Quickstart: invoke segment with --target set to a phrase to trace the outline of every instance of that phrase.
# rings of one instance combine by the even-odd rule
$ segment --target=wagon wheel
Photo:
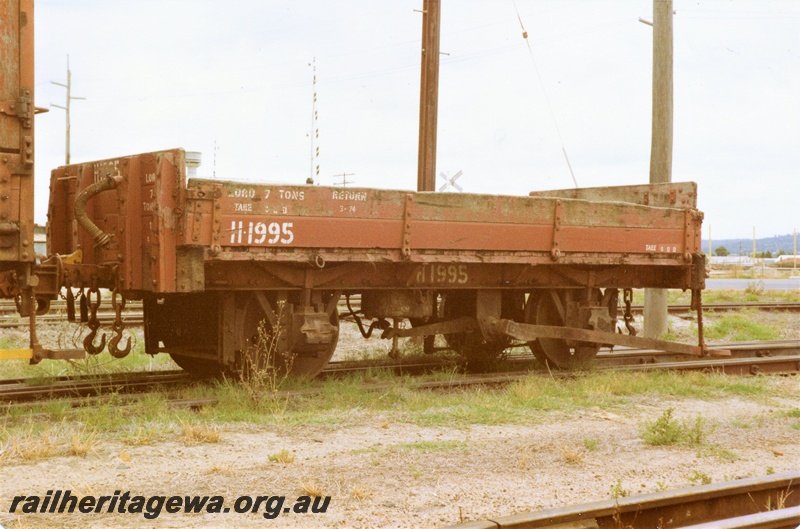
[[[314,377],[327,365],[334,353],[338,341],[339,319],[337,309],[330,314],[330,323],[335,327],[336,333],[332,343],[323,345],[316,354],[298,354],[289,348],[288,324],[291,320],[291,315],[285,305],[277,302],[276,297],[268,293],[254,292],[242,296],[237,304],[237,349],[242,353],[239,367],[245,376],[254,368],[260,370],[271,369],[278,377],[289,374],[293,377]],[[267,316],[267,311],[272,311],[271,318]],[[278,325],[270,324],[273,319]]]
[[[527,343],[536,359],[543,364],[563,369],[569,369],[582,366],[595,357],[600,348],[599,344],[583,342],[573,342],[561,339],[541,338],[534,341]],[[530,296],[525,309],[525,322],[530,324],[553,326],[565,326],[567,319],[567,308],[573,296],[572,291],[551,289]],[[586,327],[587,322],[581,322],[581,327]]]
[[[510,344],[510,339],[502,337],[489,341],[485,340],[479,331],[444,335],[448,345],[460,355],[466,359],[468,370],[480,370],[485,369],[492,365]],[[443,294],[443,310],[444,320],[449,320],[467,316],[472,317],[476,315],[477,296],[475,291],[452,291]]]

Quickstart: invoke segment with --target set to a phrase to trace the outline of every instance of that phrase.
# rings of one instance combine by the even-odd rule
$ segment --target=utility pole
[[[421,75],[419,146],[418,155],[418,191],[435,191],[435,179],[437,136],[439,64],[440,46],[440,0],[424,0],[422,16],[423,15]]]
[[[65,87],[67,91],[66,98],[66,105],[63,106],[51,103],[51,106],[65,110],[66,114],[66,165],[69,165],[71,160],[70,147],[71,124],[70,117],[71,100],[84,100],[87,98],[74,96],[71,95],[71,72],[69,66],[69,55],[67,55],[67,84],[53,81],[50,83],[60,86]]]
[[[650,175],[650,183],[666,183],[671,182],[673,133],[673,0],[653,0],[653,82],[652,129]],[[645,289],[644,321],[644,337],[658,338],[667,332],[667,289]]]
[[[713,256],[713,252],[712,237],[711,225],[709,223],[709,230],[708,249],[708,253],[709,257]]]

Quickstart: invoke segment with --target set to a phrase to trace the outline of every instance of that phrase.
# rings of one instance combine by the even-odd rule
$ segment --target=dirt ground
[[[607,499],[614,494],[628,495],[800,469],[800,431],[797,418],[785,416],[785,410],[800,407],[800,402],[777,398],[708,400],[635,396],[625,405],[583,408],[572,412],[531,410],[529,423],[451,427],[403,423],[394,413],[378,413],[355,408],[336,418],[336,424],[302,424],[291,426],[264,426],[245,423],[221,424],[219,442],[187,445],[175,439],[135,447],[115,440],[101,440],[86,456],[58,456],[32,462],[3,457],[0,445],[0,525],[7,527],[181,527],[351,527],[355,528],[436,527],[464,521]],[[301,495],[318,494],[331,497],[326,514],[282,514],[270,521],[259,513],[171,514],[164,512],[156,519],[144,519],[141,514],[10,514],[9,508],[14,495],[43,495],[52,489],[70,489],[74,495],[113,495],[115,491],[131,491],[131,495],[221,495],[229,506],[241,495],[284,495],[288,506]],[[710,435],[702,447],[669,446],[656,447],[645,444],[640,435],[643,423],[659,416],[672,407],[678,419],[690,421],[699,416],[707,419]],[[798,391],[799,377],[773,379],[776,389]],[[799,321],[786,317],[787,336],[797,337]],[[269,456],[284,452],[287,462],[270,461]]]
[[[530,424],[456,428],[419,426],[392,422],[392,418],[353,410],[343,426],[256,427],[242,424],[224,427],[220,443],[186,446],[175,441],[139,447],[104,441],[85,457],[57,457],[32,464],[2,464],[0,524],[10,527],[349,527],[435,527],[460,521],[606,499],[616,493],[635,494],[686,486],[710,479],[714,482],[797,469],[800,458],[800,432],[791,426],[793,419],[780,416],[777,410],[799,405],[795,402],[754,403],[731,398],[725,402],[637,398],[629,405],[612,409],[585,409],[571,413],[531,413]],[[75,494],[112,495],[116,489],[144,495],[202,494],[221,495],[231,504],[238,495],[285,495],[292,499],[314,489],[332,497],[326,514],[286,514],[268,521],[260,514],[163,514],[156,520],[144,520],[137,514],[12,515],[7,512],[14,494],[40,494],[55,488],[70,489]],[[642,423],[674,406],[678,418],[714,417],[708,444],[712,449],[648,446],[638,437]],[[286,450],[295,458],[291,463],[270,462],[266,455]],[[782,380],[781,384],[799,384],[795,378]],[[411,445],[429,449],[405,449]]]

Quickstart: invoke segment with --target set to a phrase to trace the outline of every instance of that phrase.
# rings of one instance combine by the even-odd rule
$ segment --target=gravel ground
[[[33,463],[1,462],[0,523],[12,527],[355,527],[432,527],[474,519],[610,498],[612,493],[635,494],[686,486],[708,480],[719,481],[797,469],[800,456],[798,421],[779,412],[799,403],[775,400],[759,403],[735,398],[719,401],[638,397],[625,406],[550,413],[532,412],[529,424],[431,428],[394,422],[392,416],[352,410],[344,424],[265,427],[242,424],[224,426],[220,442],[188,446],[176,441],[133,447],[116,441],[101,442],[86,457],[60,456]],[[260,514],[163,514],[152,522],[134,514],[28,515],[17,517],[7,512],[13,494],[41,494],[53,488],[71,489],[74,494],[112,495],[116,489],[144,495],[202,494],[223,495],[229,503],[240,495],[284,495],[292,499],[311,492],[332,496],[326,514],[286,514],[268,521]],[[639,435],[644,422],[655,418],[672,406],[678,419],[690,421],[699,416],[709,419],[710,435],[703,448],[655,447],[645,444]],[[292,462],[271,462],[267,456],[286,450]],[[777,386],[798,385],[797,377],[774,381]]]

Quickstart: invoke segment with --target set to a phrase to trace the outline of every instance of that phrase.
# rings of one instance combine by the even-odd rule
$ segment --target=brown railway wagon
[[[28,1],[0,3],[0,109],[0,297],[6,297],[15,292],[16,282],[27,287],[35,258],[33,239],[34,160],[33,156],[34,114],[33,92],[34,88],[32,3]]]
[[[496,356],[514,340],[528,341],[536,357],[562,368],[593,358],[601,344],[656,346],[689,354],[703,354],[703,347],[668,343],[615,333],[621,288],[628,302],[631,288],[652,287],[689,289],[698,296],[704,286],[705,266],[700,247],[702,213],[696,210],[696,185],[689,183],[547,192],[526,197],[284,185],[193,179],[187,181],[183,150],[177,149],[57,168],[52,174],[48,226],[48,261],[41,266],[57,279],[36,291],[40,298],[52,298],[61,286],[79,290],[82,315],[97,310],[96,288],[112,288],[117,307],[127,299],[143,299],[147,353],[169,352],[186,369],[206,373],[267,362],[296,373],[314,375],[328,362],[335,349],[339,329],[338,299],[358,292],[362,297],[361,311],[353,314],[366,336],[378,327],[385,337],[424,336],[429,350],[436,334],[444,334],[449,345],[476,363]],[[94,345],[92,333],[85,344],[90,353],[103,347]],[[111,354],[121,355],[118,331]],[[402,329],[398,323],[408,319],[413,327]]]

